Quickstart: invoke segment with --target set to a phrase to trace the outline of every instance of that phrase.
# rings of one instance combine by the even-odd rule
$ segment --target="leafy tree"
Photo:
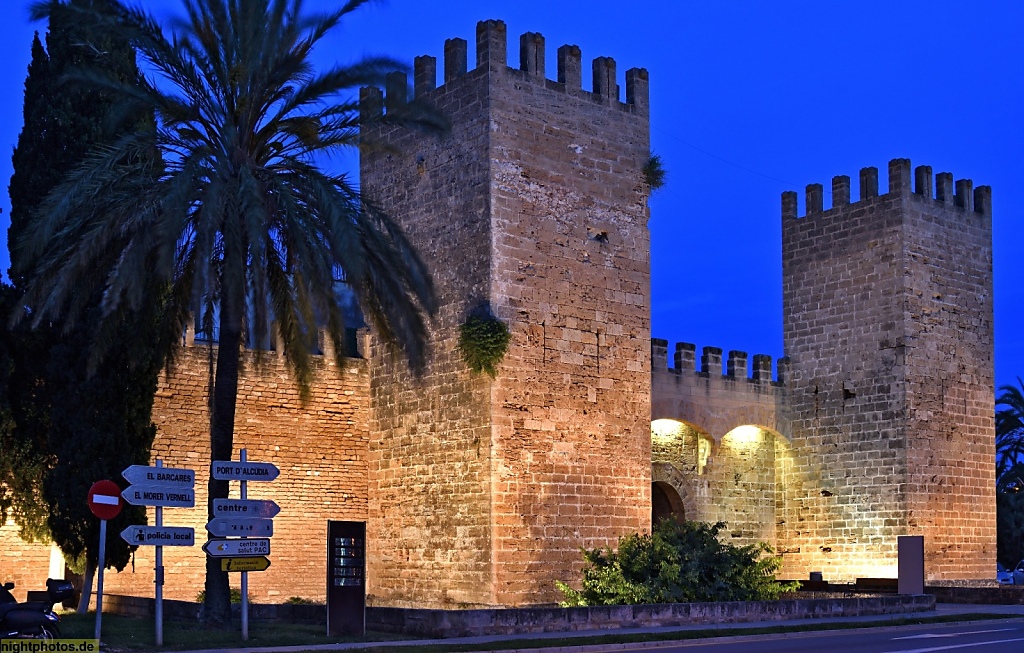
[[[717,537],[726,524],[665,519],[656,524],[652,533],[631,534],[619,539],[617,551],[600,548],[582,551],[587,564],[583,573],[582,590],[578,591],[561,582],[555,583],[565,596],[564,607],[603,605],[751,600],[774,600],[783,592],[795,590],[799,585],[775,583],[774,575],[781,565],[781,559],[772,555],[772,548],[764,543],[739,547],[721,543]]]
[[[1019,561],[1024,560],[1024,491],[1014,492],[997,492],[997,557],[1000,562],[1009,569],[1013,569]]]
[[[45,387],[36,376],[40,356],[45,361],[45,336],[40,333],[29,333],[24,329],[11,330],[1,329],[0,334],[0,377],[2,381],[0,397],[3,407],[0,428],[0,505],[0,524],[10,516],[18,526],[21,538],[27,541],[51,541],[47,524],[49,510],[43,495],[43,483],[47,472],[54,462],[49,449],[44,417],[46,407],[39,400]],[[11,286],[0,284],[0,314],[8,315],[17,301],[18,293]]]
[[[996,435],[996,448],[997,452],[996,467],[997,484],[1002,487],[1009,483],[1024,485],[1024,477],[1020,472],[1019,465],[1024,463],[1024,391],[1024,382],[1018,377],[1019,388],[1011,385],[1001,386],[996,401],[997,412],[995,417]],[[1016,473],[1009,473],[1016,468]]]
[[[346,174],[331,174],[319,166],[344,148],[373,145],[359,136],[360,115],[352,90],[363,85],[380,85],[397,64],[389,59],[370,59],[316,73],[310,59],[312,48],[365,0],[352,0],[326,14],[306,15],[299,0],[185,0],[185,18],[170,37],[145,11],[111,1],[113,19],[105,21],[107,29],[133,43],[152,77],[130,85],[103,76],[81,76],[96,86],[121,93],[125,101],[149,108],[156,115],[156,130],[130,133],[89,156],[40,206],[41,219],[19,244],[28,260],[36,261],[25,300],[34,324],[80,312],[75,284],[84,276],[102,276],[104,289],[102,309],[105,323],[122,310],[138,310],[149,282],[167,287],[169,332],[181,333],[194,307],[216,317],[220,339],[212,381],[211,454],[214,460],[231,458],[242,334],[262,342],[273,318],[277,323],[286,356],[304,393],[308,393],[311,332],[323,323],[341,365],[345,354],[344,319],[334,283],[342,274],[357,294],[362,308],[383,339],[399,343],[416,366],[422,361],[425,338],[425,314],[434,311],[435,301],[427,270],[396,223],[359,192]],[[207,564],[205,615],[210,626],[224,626],[231,619],[227,576],[214,559]],[[412,102],[375,119],[441,130],[444,121]],[[228,482],[210,479],[209,500],[228,496]],[[50,14],[51,3],[34,5],[37,17]]]
[[[5,345],[11,353],[12,372],[6,395],[12,407],[13,429],[3,434],[5,455],[0,467],[11,510],[25,538],[53,540],[75,567],[87,573],[80,611],[88,607],[92,574],[98,562],[98,523],[83,500],[91,483],[104,478],[119,478],[120,471],[129,464],[146,463],[155,431],[150,416],[157,375],[161,366],[160,343],[153,335],[161,298],[159,289],[151,289],[137,312],[120,311],[105,332],[98,333],[102,288],[90,284],[91,274],[76,279],[76,297],[83,319],[65,324],[43,323],[34,332],[20,325],[5,332]],[[89,68],[103,71],[107,77],[129,85],[138,79],[134,51],[127,41],[96,32],[96,22],[82,19],[85,12],[110,11],[106,0],[71,0],[70,4],[51,3],[45,50],[37,34],[33,40],[33,55],[25,85],[24,124],[13,156],[14,170],[9,189],[13,205],[9,242],[17,242],[36,228],[41,200],[94,148],[133,131],[153,129],[152,114],[123,105],[115,92],[68,83],[69,73]],[[19,290],[25,291],[34,260],[24,250],[12,247],[10,275]],[[133,549],[118,537],[110,537],[103,564],[123,569]],[[97,335],[118,344],[100,369],[87,356]],[[128,508],[110,525],[114,534],[129,523],[145,523],[144,508]],[[3,314],[22,308],[17,296],[5,289]]]

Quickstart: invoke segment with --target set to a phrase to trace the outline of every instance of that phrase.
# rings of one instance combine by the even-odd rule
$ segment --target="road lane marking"
[[[914,649],[905,649],[889,652],[892,653],[933,653],[935,652],[992,645],[1019,642],[1024,642],[1024,638],[1013,638],[1015,639],[997,640],[993,640],[981,642],[969,643],[935,647]]]
[[[948,638],[957,637],[965,635],[986,634],[1000,632],[1004,632],[1017,630],[1013,628],[1005,628],[1001,629],[997,629],[973,631],[962,632],[941,634],[937,633],[929,633],[917,635],[892,638],[896,640],[928,639],[933,638]]]

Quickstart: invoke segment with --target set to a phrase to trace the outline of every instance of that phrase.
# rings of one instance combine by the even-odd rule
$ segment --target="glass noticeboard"
[[[328,635],[364,635],[365,628],[365,522],[329,521],[328,526],[327,549],[327,589]]]

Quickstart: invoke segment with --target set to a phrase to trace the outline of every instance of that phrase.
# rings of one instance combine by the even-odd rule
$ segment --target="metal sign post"
[[[122,509],[121,490],[114,481],[104,480],[93,484],[88,492],[87,503],[92,513],[100,519],[99,548],[98,555],[95,637],[98,642],[101,638],[103,582],[103,575],[105,564],[107,521],[117,516]]]
[[[155,644],[158,647],[163,645],[163,614],[162,591],[164,582],[163,549],[162,545],[156,545],[155,550]],[[155,524],[157,528],[163,528],[163,507],[158,505],[155,509]],[[157,469],[163,467],[162,460],[157,459],[156,464]]]
[[[241,572],[241,633],[243,642],[248,640],[249,610],[248,591],[248,571],[264,571],[271,563],[264,557],[270,553],[270,538],[273,534],[273,518],[280,509],[274,501],[262,500],[252,501],[247,498],[247,481],[273,481],[279,474],[279,469],[271,463],[249,462],[247,456],[247,449],[240,449],[240,461],[211,461],[211,478],[218,480],[240,480],[240,499],[213,499],[214,518],[209,521],[206,527],[213,538],[236,536],[240,539],[209,539],[203,547],[208,556],[233,559],[222,561],[222,570]],[[252,564],[246,564],[244,558],[253,558]]]
[[[163,546],[194,546],[194,529],[186,527],[163,527],[163,507],[194,507],[195,501],[194,488],[195,475],[193,470],[165,468],[162,460],[157,460],[154,468],[135,464],[123,470],[122,476],[132,484],[120,494],[130,505],[155,506],[155,526],[129,526],[121,534],[122,539],[133,545],[155,545],[154,581],[155,585],[155,646],[163,646],[163,590],[164,581]]]
[[[248,638],[248,571],[241,571],[241,630],[242,640],[247,642]],[[240,500],[247,500],[247,480],[241,480],[240,485]],[[247,449],[240,449],[240,462],[244,464],[247,460]]]
[[[94,637],[99,642],[101,638],[102,608],[103,584],[103,576],[105,563],[107,523],[107,519],[101,519],[100,523],[99,546],[97,568],[97,586],[96,607],[95,630]]]

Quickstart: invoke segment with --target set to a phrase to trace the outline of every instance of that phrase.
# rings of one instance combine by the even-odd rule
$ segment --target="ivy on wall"
[[[464,361],[473,373],[483,372],[494,378],[497,373],[497,367],[503,359],[507,351],[511,336],[508,326],[497,318],[489,314],[476,314],[471,316],[461,325],[458,345]]]

